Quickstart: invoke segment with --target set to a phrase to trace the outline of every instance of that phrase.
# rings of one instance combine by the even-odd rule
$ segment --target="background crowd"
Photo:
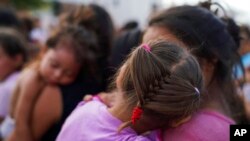
[[[247,24],[242,24],[236,21],[220,4],[209,0],[198,2],[194,5],[182,5],[159,10],[152,9],[145,27],[141,27],[136,20],[129,21],[118,28],[113,22],[113,18],[105,8],[94,3],[90,4],[75,4],[58,8],[59,3],[53,3],[55,11],[55,18],[47,30],[43,29],[41,20],[26,10],[20,10],[18,6],[7,0],[0,3],[0,10],[0,141],[33,141],[37,140],[46,141],[62,140],[66,141],[75,140],[89,141],[93,140],[152,140],[175,141],[229,141],[229,125],[234,124],[249,124],[250,118],[250,29]],[[142,109],[142,117],[136,116],[133,109]],[[98,110],[105,107],[108,111]],[[107,125],[103,120],[112,123]],[[124,134],[116,135],[119,131]],[[111,116],[117,118],[111,120]],[[137,123],[132,119],[138,119]],[[132,130],[124,130],[128,128]]]

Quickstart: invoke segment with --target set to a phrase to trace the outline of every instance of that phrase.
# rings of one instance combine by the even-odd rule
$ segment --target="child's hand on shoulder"
[[[83,101],[87,102],[90,101],[91,101],[95,98],[96,98],[109,107],[112,107],[113,104],[116,91],[111,91],[113,92],[101,92],[95,95],[88,94],[83,97]]]

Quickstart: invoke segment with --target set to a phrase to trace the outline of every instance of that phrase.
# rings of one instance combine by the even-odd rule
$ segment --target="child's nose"
[[[60,70],[56,70],[54,73],[54,79],[58,80],[58,78],[59,80],[62,75],[62,71]]]

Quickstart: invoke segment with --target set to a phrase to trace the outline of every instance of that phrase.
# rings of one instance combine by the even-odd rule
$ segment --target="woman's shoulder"
[[[233,120],[218,112],[210,110],[202,110],[198,112],[191,118],[191,120],[175,128],[168,129],[164,132],[164,136],[163,138],[167,140],[174,140],[178,138],[181,141],[182,141],[182,139],[186,141],[186,137],[193,141],[199,141],[197,140],[208,141],[212,140],[216,141],[220,141],[229,140],[229,131],[230,125],[235,123]]]

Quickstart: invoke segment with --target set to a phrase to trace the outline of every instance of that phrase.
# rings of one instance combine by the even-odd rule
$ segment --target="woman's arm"
[[[63,112],[62,105],[62,100],[60,91],[58,87],[54,86],[46,86],[41,96],[37,101],[34,107],[33,113],[32,116],[32,131],[34,139],[37,140],[41,139],[41,138],[48,129],[54,124],[59,121],[62,115],[62,110]]]

